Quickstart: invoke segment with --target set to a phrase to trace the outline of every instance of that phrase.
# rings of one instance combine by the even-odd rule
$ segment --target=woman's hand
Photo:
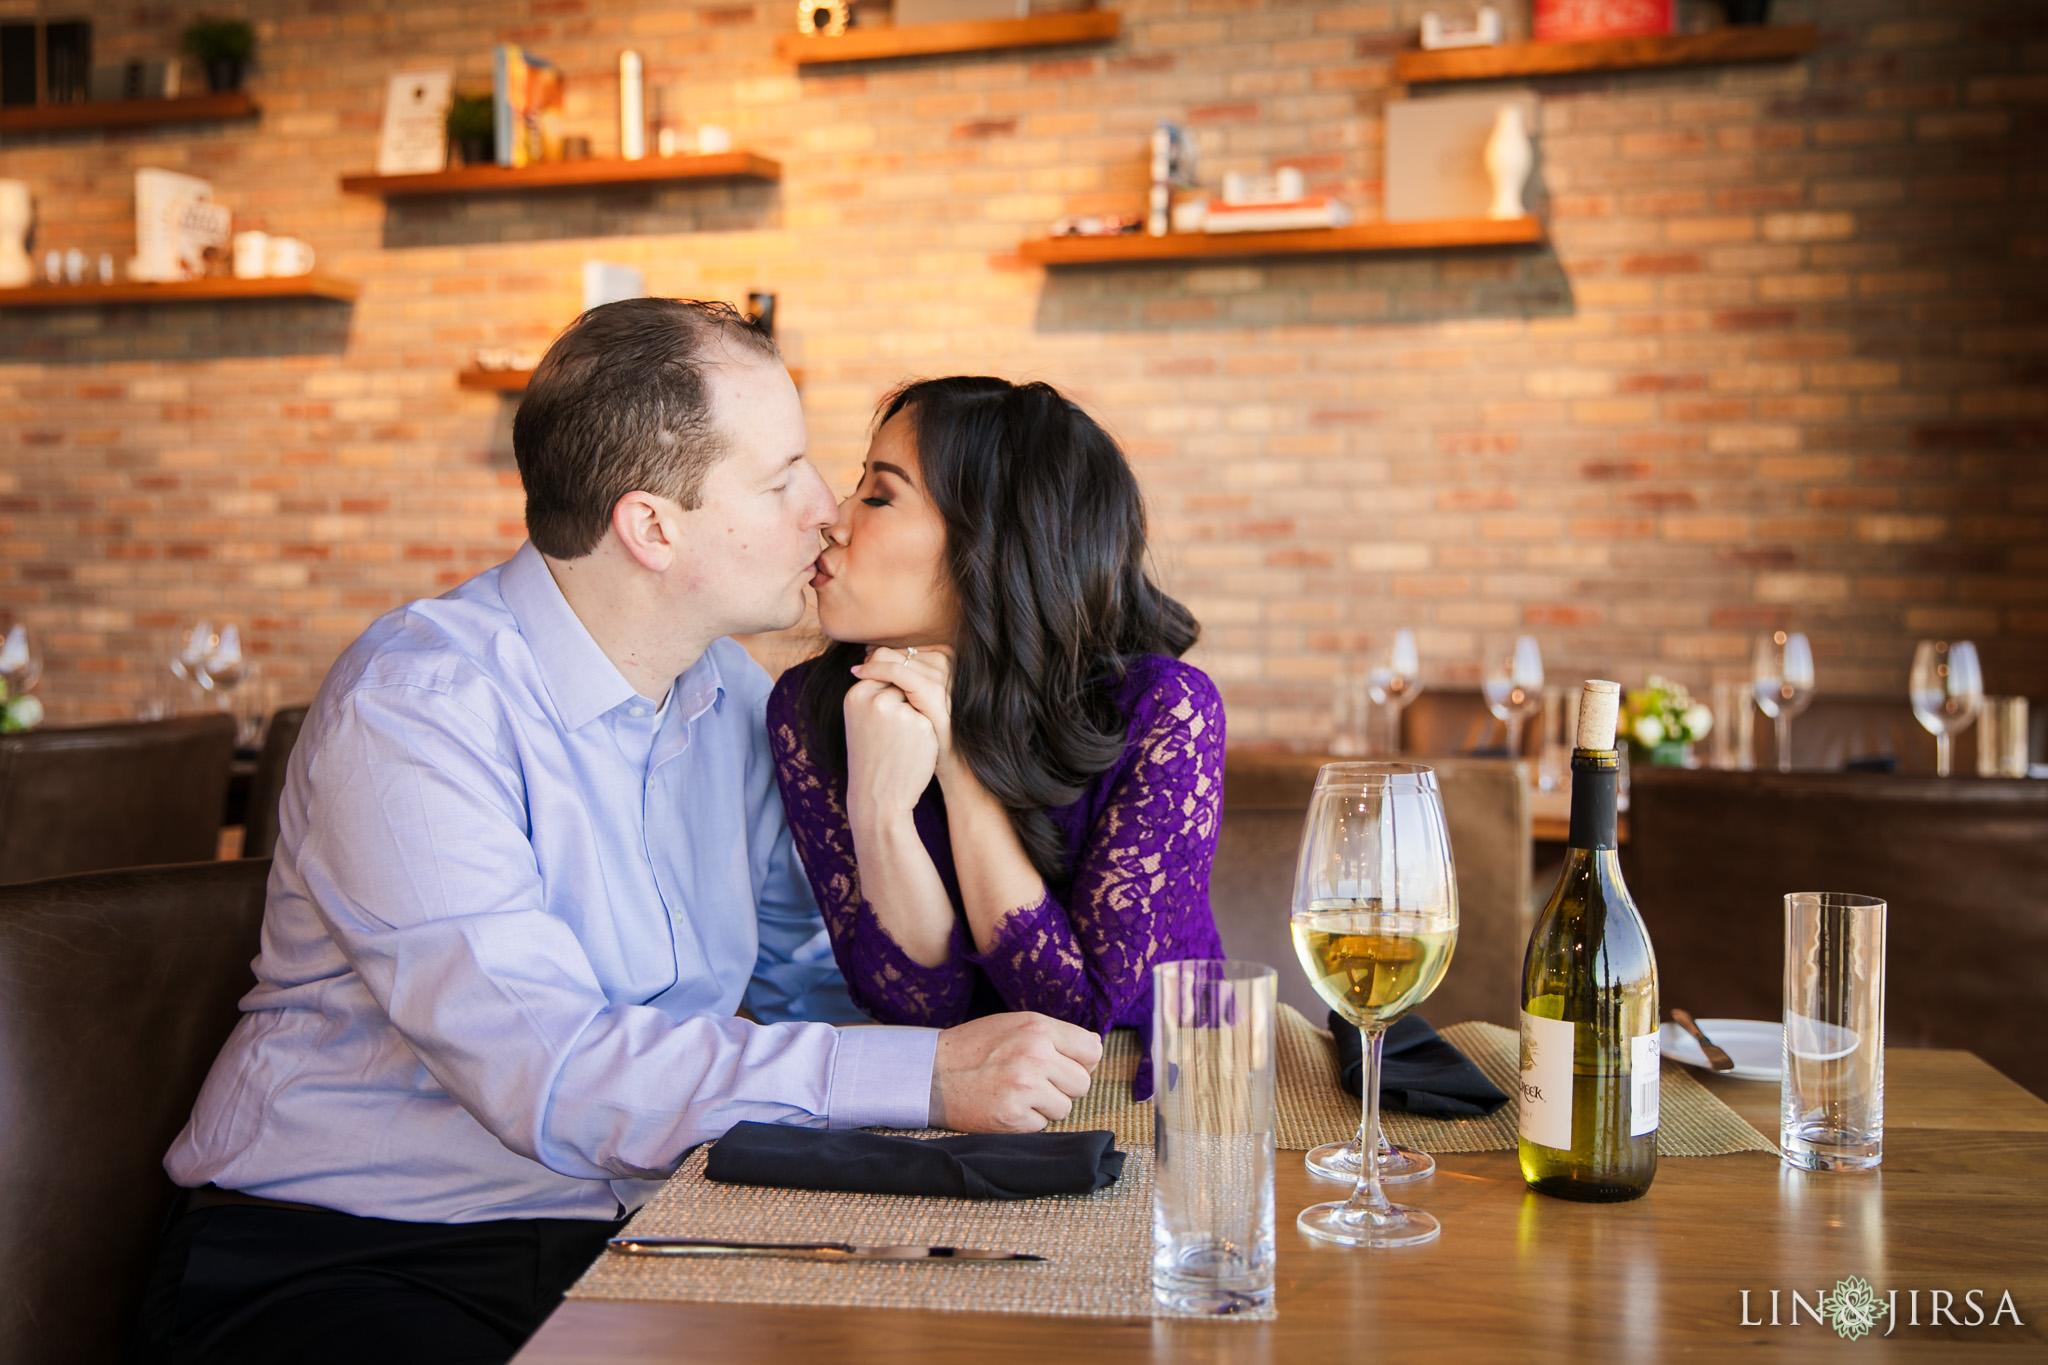
[[[950,785],[959,772],[954,755],[950,725],[950,690],[952,658],[951,647],[936,645],[903,650],[885,647],[871,648],[864,663],[853,670],[862,681],[855,689],[875,682],[892,686],[931,724],[937,745],[933,771],[942,783]]]
[[[858,829],[868,821],[909,815],[934,777],[939,745],[933,725],[908,699],[905,693],[891,683],[862,679],[850,688],[843,703],[847,735],[849,821]]]

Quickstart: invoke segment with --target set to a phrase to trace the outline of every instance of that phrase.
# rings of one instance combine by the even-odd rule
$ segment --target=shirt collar
[[[527,541],[499,572],[499,591],[531,649],[543,683],[566,729],[574,731],[638,694],[601,649],[565,599],[540,553]]]

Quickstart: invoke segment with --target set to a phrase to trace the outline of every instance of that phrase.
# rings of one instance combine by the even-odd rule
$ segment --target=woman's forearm
[[[879,923],[910,959],[928,968],[945,964],[951,955],[954,911],[943,883],[909,812],[888,812],[866,815],[856,810],[848,812],[862,894]]]
[[[1017,835],[1006,809],[962,763],[939,773],[965,915],[977,952],[987,953],[997,943],[1003,923],[1011,914],[1039,905],[1047,889]]]

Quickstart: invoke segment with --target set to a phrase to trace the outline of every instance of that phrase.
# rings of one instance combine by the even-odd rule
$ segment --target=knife
[[[910,1245],[880,1245],[864,1246],[840,1243],[764,1243],[666,1237],[619,1237],[608,1240],[608,1249],[621,1254],[651,1256],[765,1256],[835,1262],[862,1260],[895,1261],[1040,1262],[1049,1259],[1034,1254],[942,1246]]]
[[[1673,1008],[1671,1012],[1672,1019],[1698,1042],[1712,1070],[1720,1071],[1732,1070],[1735,1064],[1728,1053],[1710,1040],[1687,1010]]]

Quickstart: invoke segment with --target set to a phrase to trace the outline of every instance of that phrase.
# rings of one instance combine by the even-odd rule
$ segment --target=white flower
[[[44,707],[38,698],[32,695],[18,698],[6,703],[7,718],[13,726],[21,730],[31,730],[44,720]]]
[[[1684,726],[1691,740],[1696,741],[1706,738],[1713,730],[1714,717],[1709,707],[1704,704],[1695,703],[1685,711],[1682,718]]]
[[[1648,748],[1653,748],[1664,740],[1666,731],[1662,723],[1653,715],[1646,714],[1637,718],[1632,728],[1633,735],[1637,742]]]

